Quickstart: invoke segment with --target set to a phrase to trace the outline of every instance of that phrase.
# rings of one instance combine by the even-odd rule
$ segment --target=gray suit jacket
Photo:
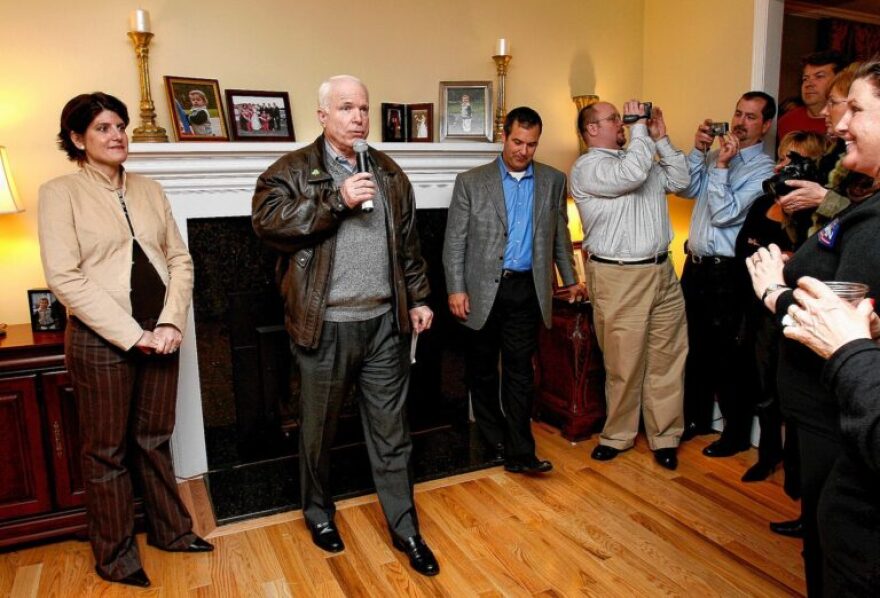
[[[469,294],[470,314],[464,325],[477,331],[484,326],[494,302],[501,278],[507,231],[507,215],[498,161],[494,161],[458,175],[449,209],[443,254],[443,260],[448,294],[464,292]],[[565,285],[575,284],[577,280],[569,231],[566,204],[566,176],[554,168],[534,162],[535,185],[532,254],[534,283],[545,327],[550,327],[552,311],[552,285],[555,275],[553,264],[554,260]]]

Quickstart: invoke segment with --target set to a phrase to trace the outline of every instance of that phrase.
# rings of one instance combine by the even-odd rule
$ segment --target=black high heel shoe
[[[766,480],[776,469],[780,462],[773,463],[763,462],[759,460],[759,461],[749,468],[742,476],[741,481],[746,482],[754,482]]]

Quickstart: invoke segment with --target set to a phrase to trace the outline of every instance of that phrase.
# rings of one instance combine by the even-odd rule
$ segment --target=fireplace
[[[178,476],[205,474],[218,522],[226,522],[298,507],[298,376],[283,323],[282,307],[273,278],[275,255],[258,241],[249,225],[250,200],[257,175],[280,155],[304,144],[191,143],[183,144],[133,144],[128,168],[161,181],[195,262],[196,279],[192,314],[183,347],[178,422],[172,445]],[[408,406],[414,444],[413,468],[418,482],[486,466],[485,455],[468,420],[468,400],[464,383],[463,330],[447,313],[441,254],[449,198],[456,173],[491,160],[498,154],[498,144],[452,144],[376,144],[405,168],[414,186],[417,202],[417,223],[424,255],[428,263],[435,319],[432,329],[420,338],[416,363],[413,367]],[[332,456],[334,489],[338,497],[372,492],[355,393],[346,402]]]

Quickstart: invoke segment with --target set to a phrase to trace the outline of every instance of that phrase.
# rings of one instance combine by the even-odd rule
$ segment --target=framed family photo
[[[433,136],[434,123],[433,114],[433,103],[422,103],[420,104],[410,104],[407,106],[408,118],[408,130],[407,141],[412,142],[433,142]]]
[[[407,135],[406,126],[407,122],[406,115],[406,105],[397,103],[381,103],[382,130],[382,142],[403,142],[407,140]]]
[[[31,326],[33,332],[59,332],[64,330],[66,322],[66,312],[64,307],[60,303],[52,292],[47,289],[32,289],[27,291],[31,318]]]
[[[175,136],[178,141],[228,141],[228,137],[218,81],[214,79],[202,79],[171,76],[164,77]]]
[[[492,102],[492,83],[488,81],[446,81],[440,83],[440,141],[455,140],[492,141],[493,133]]]
[[[243,141],[295,141],[289,95],[283,92],[227,89],[225,92],[227,107],[230,117],[230,127],[232,139]]]

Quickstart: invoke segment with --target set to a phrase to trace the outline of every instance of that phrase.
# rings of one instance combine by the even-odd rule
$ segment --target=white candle
[[[502,56],[509,55],[509,46],[508,42],[506,38],[500,38],[497,42],[495,55]]]
[[[141,32],[150,32],[150,19],[149,12],[143,9],[137,9],[132,12],[130,19],[130,26],[132,31]]]

